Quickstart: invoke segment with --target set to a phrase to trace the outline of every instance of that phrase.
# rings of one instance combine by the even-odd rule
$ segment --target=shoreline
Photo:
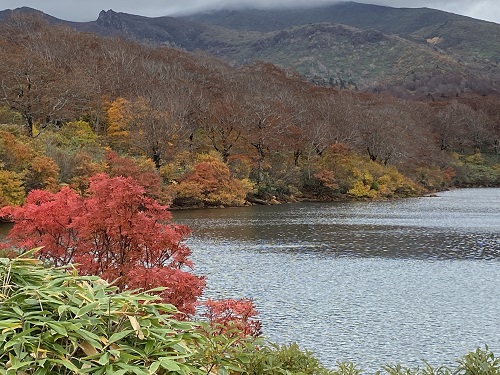
[[[419,194],[408,196],[378,197],[378,198],[367,197],[359,198],[355,198],[345,195],[337,197],[333,197],[326,199],[316,198],[309,196],[304,196],[300,197],[294,196],[290,196],[282,197],[272,196],[268,199],[252,197],[246,199],[245,204],[241,205],[205,205],[201,202],[200,204],[191,206],[169,206],[169,210],[174,211],[202,209],[215,209],[234,208],[260,206],[266,206],[312,202],[310,203],[347,202],[367,202],[371,201],[378,202],[411,198],[426,197],[437,197],[438,192],[453,190],[452,188],[448,188],[442,190],[430,192],[428,191],[423,194]]]

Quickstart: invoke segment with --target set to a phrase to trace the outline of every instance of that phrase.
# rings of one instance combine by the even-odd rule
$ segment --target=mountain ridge
[[[345,86],[342,82],[351,82],[353,87],[367,90],[388,91],[400,96],[455,95],[465,91],[500,92],[500,25],[490,22],[427,8],[396,8],[351,2],[342,2],[327,6],[296,9],[266,10],[246,9],[205,12],[183,17],[148,17],[103,10],[94,22],[69,22],[48,16],[51,23],[63,23],[78,30],[105,35],[118,35],[144,43],[181,48],[191,52],[203,50],[236,66],[259,60],[270,62],[286,69],[290,67],[317,84]],[[0,19],[7,18],[3,10]]]

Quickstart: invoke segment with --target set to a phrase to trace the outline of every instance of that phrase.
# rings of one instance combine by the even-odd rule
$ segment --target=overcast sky
[[[203,10],[241,6],[257,7],[262,6],[277,6],[333,4],[337,0],[82,0],[0,0],[0,10],[26,6],[34,8],[61,19],[73,21],[87,21],[96,20],[100,11],[113,9],[114,11],[153,17],[186,13]],[[397,7],[426,7],[443,10],[472,17],[500,23],[500,0],[371,0],[357,0],[355,2],[376,4]]]

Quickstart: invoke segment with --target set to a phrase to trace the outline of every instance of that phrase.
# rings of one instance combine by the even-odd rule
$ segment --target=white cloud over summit
[[[194,12],[213,9],[247,7],[262,7],[269,8],[322,5],[338,2],[338,0],[212,0],[145,0],[141,1],[133,0],[88,0],[84,1],[74,0],[1,0],[0,10],[26,6],[34,8],[56,17],[67,20],[76,21],[88,21],[97,19],[99,11],[112,9],[115,11],[152,17]],[[374,0],[370,1],[357,0],[356,2],[390,6],[395,7],[427,7],[500,23],[500,0]]]

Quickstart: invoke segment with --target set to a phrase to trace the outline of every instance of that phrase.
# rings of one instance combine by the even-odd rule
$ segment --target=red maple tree
[[[168,207],[162,205],[146,195],[144,188],[131,177],[110,177],[103,173],[90,178],[90,184],[86,194],[82,196],[69,187],[64,187],[57,193],[41,190],[31,190],[23,207],[11,206],[0,209],[0,216],[15,221],[5,243],[0,244],[0,248],[38,249],[37,256],[56,266],[74,264],[81,275],[97,275],[115,284],[121,289],[136,289],[149,290],[159,287],[165,287],[159,294],[164,302],[174,304],[182,313],[194,314],[197,303],[205,285],[205,278],[188,272],[193,266],[190,258],[190,249],[182,243],[190,232],[188,227],[172,223]],[[259,335],[261,323],[254,319],[257,314],[251,300],[230,300],[206,301],[209,321],[221,329],[238,329],[242,335]]]
[[[190,231],[186,226],[172,224],[169,210],[144,194],[144,188],[131,178],[119,177],[111,178],[103,173],[90,178],[90,186],[85,197],[66,186],[56,193],[38,190],[31,191],[22,207],[5,207],[0,212],[0,216],[9,218],[15,222],[4,247],[16,247],[26,249],[42,247],[38,252],[39,257],[57,266],[74,263],[81,275],[96,275],[113,282],[122,289],[149,289],[157,287],[166,287],[159,293],[165,302],[174,304],[180,311],[190,314],[194,313],[197,298],[201,295],[206,280],[187,271],[194,266],[189,258],[191,250],[182,243]]]

